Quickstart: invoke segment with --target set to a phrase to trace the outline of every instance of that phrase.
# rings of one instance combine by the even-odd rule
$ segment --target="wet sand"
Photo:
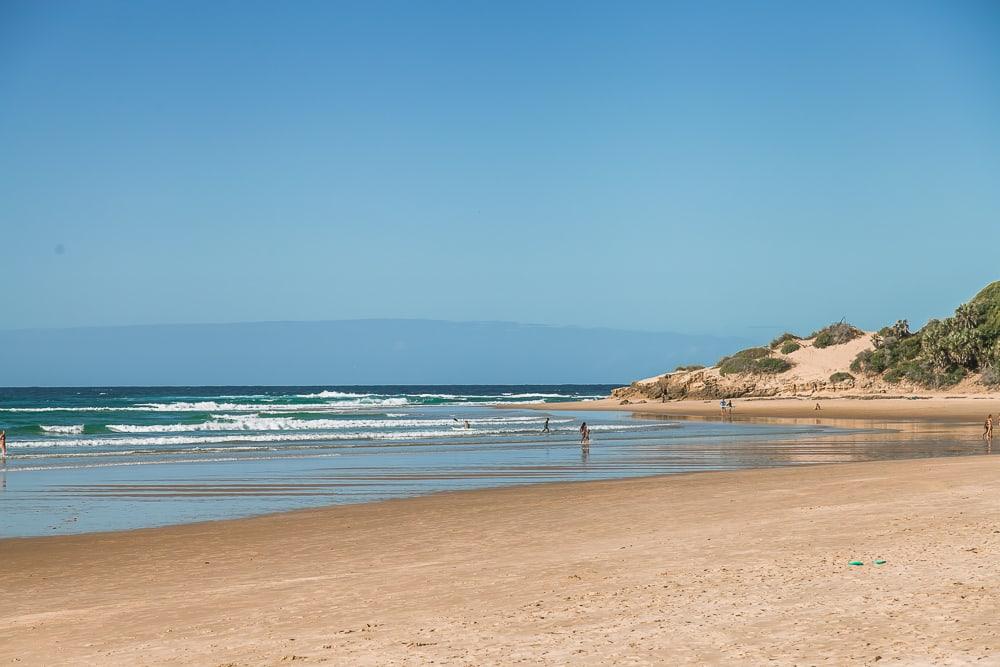
[[[281,664],[298,659],[304,664],[582,664],[936,664],[995,663],[1000,640],[1000,457],[964,457],[729,472],[482,490],[219,522],[127,532],[0,541],[5,580],[0,595],[0,664]]]

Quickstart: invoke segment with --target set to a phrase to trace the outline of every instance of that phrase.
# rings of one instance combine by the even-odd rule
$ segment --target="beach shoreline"
[[[978,416],[988,400],[942,399],[824,400],[818,415],[813,402],[799,399],[734,400],[734,419],[871,428],[886,444],[922,433],[943,432],[968,449],[965,456],[685,473],[612,480],[557,482],[468,490],[136,530],[0,539],[0,554],[8,577],[0,594],[0,664],[281,664],[291,661],[339,664],[602,664],[810,664],[824,660],[839,664],[959,664],[991,661],[1000,631],[1000,576],[991,565],[1000,555],[1000,458],[979,455]],[[700,420],[720,419],[717,401],[622,404],[615,399],[533,406],[544,411],[612,411]]]
[[[547,484],[443,493],[406,499],[133,531],[0,541],[7,579],[0,597],[0,661],[27,664],[278,664],[297,656],[309,662],[364,664],[507,664],[523,658],[537,664],[769,662],[791,664],[827,659],[837,662],[967,662],[990,656],[1000,625],[996,620],[1000,577],[990,565],[1000,553],[1000,458],[967,456]],[[859,568],[846,564],[857,557],[866,562]]]
[[[777,398],[733,398],[732,417],[737,418],[799,419],[810,418],[825,421],[837,419],[866,420],[888,420],[912,422],[940,421],[954,423],[982,424],[988,414],[1000,415],[1000,394],[984,395],[975,396],[923,395],[892,397],[869,396],[863,397]],[[621,399],[609,398],[595,400],[540,404],[519,407],[545,411],[614,411],[667,416],[705,418],[721,418],[719,400],[640,401],[623,403]]]

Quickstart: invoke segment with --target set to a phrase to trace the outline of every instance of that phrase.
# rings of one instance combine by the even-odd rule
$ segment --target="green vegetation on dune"
[[[780,336],[771,341],[769,345],[770,349],[775,349],[784,344],[802,339],[801,337],[795,334],[789,332],[785,332]]]
[[[814,338],[813,346],[820,349],[849,342],[864,335],[864,331],[845,322],[841,321],[830,325],[810,335],[810,338]]]
[[[771,350],[761,347],[745,349],[727,357],[721,358],[717,365],[721,375],[738,374],[777,374],[788,370],[792,367],[791,363],[783,359],[771,357]]]
[[[753,363],[751,372],[759,374],[779,374],[791,369],[794,365],[786,360],[773,357],[758,359]]]
[[[853,381],[855,378],[853,375],[847,372],[840,371],[832,374],[829,379],[833,383],[837,383],[849,380]]]
[[[801,345],[793,340],[789,340],[782,344],[779,351],[786,355],[801,349]]]
[[[677,366],[674,372],[681,372],[701,370],[705,368],[705,366],[695,364],[697,365],[685,365]]]
[[[913,333],[904,319],[884,328],[873,336],[874,349],[861,352],[850,365],[852,371],[881,376],[885,381],[893,383],[905,381],[928,388],[937,388],[951,386],[962,380],[968,373],[981,372],[984,384],[993,385],[1000,384],[1000,280],[987,286],[969,302],[958,307],[953,317],[930,321],[920,330]]]
[[[736,358],[753,359],[769,356],[771,352],[768,348],[762,347],[753,347],[738,351],[728,356],[723,357],[717,362],[716,366],[721,366],[725,361]]]

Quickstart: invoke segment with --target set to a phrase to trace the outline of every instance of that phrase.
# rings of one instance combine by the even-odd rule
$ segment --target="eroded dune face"
[[[875,389],[863,378],[856,378],[849,370],[850,365],[859,352],[872,347],[871,334],[866,332],[863,336],[842,344],[821,348],[815,346],[815,339],[795,341],[799,348],[784,354],[779,350],[760,348],[754,356],[785,361],[791,366],[788,370],[776,373],[742,372],[725,372],[719,367],[673,372],[638,382],[616,390],[613,395],[623,399],[641,398],[666,400],[755,396],[792,396],[827,391],[838,391],[854,389]]]

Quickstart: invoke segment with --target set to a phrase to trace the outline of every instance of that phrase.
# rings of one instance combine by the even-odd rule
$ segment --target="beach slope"
[[[1000,640],[1000,458],[973,457],[864,463],[484,490],[213,523],[118,533],[0,541],[5,578],[0,597],[0,664],[277,664],[287,662],[347,664],[578,664],[723,663],[816,664],[962,663],[994,660]]]

